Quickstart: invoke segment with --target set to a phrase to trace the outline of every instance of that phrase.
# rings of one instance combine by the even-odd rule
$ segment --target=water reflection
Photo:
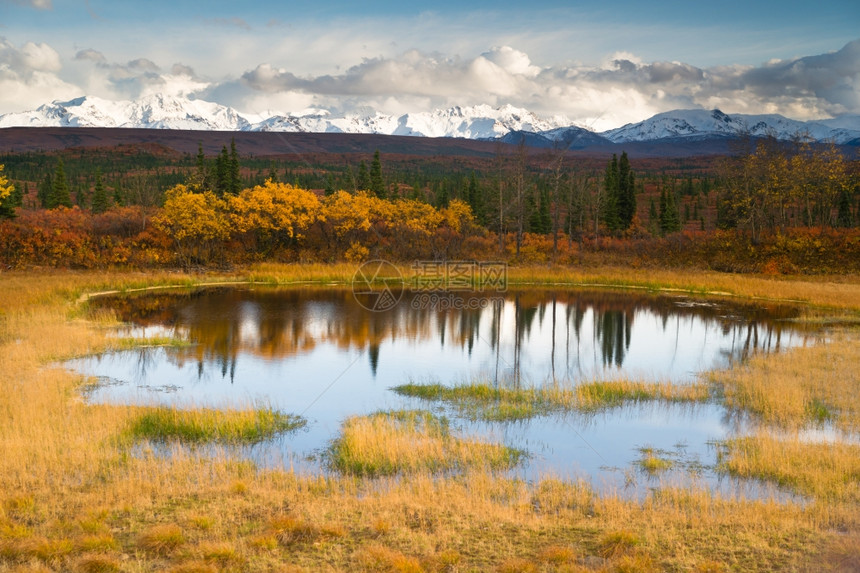
[[[808,334],[786,321],[798,313],[792,307],[693,302],[683,298],[612,292],[524,291],[510,293],[505,297],[484,297],[479,293],[458,293],[458,300],[466,304],[427,305],[426,293],[407,292],[399,305],[386,312],[369,312],[355,301],[350,290],[279,290],[223,288],[102,300],[93,303],[113,308],[121,319],[143,332],[154,327],[194,344],[170,350],[170,357],[180,366],[193,361],[201,380],[209,369],[234,383],[240,358],[251,355],[273,361],[313,355],[320,346],[329,346],[343,352],[364,352],[372,376],[378,376],[382,362],[404,358],[391,353],[403,350],[423,356],[455,357],[463,368],[461,375],[483,375],[498,383],[541,382],[548,379],[573,380],[630,374],[680,381],[688,380],[701,370],[723,366],[759,351],[771,351],[805,342]],[[143,350],[138,357],[141,378],[145,377],[151,360]]]
[[[783,305],[742,305],[627,292],[552,290],[516,290],[499,297],[466,292],[432,298],[421,292],[406,292],[397,306],[385,312],[369,312],[358,304],[348,289],[213,289],[97,299],[90,304],[113,309],[128,325],[124,335],[176,337],[191,345],[135,349],[72,361],[68,365],[101,381],[87,395],[94,402],[232,404],[262,399],[277,408],[309,418],[304,431],[249,452],[258,463],[284,463],[304,472],[324,471],[313,456],[336,436],[344,417],[391,408],[442,408],[464,432],[489,436],[533,454],[526,466],[515,471],[527,479],[548,473],[561,477],[584,477],[613,490],[633,487],[640,493],[660,479],[705,479],[714,489],[738,488],[737,482],[723,479],[713,471],[715,455],[709,444],[742,431],[744,423],[719,405],[642,404],[593,414],[570,413],[504,424],[458,420],[455,411],[391,393],[390,388],[408,381],[436,381],[449,384],[480,378],[500,385],[527,386],[553,380],[579,381],[627,376],[687,383],[706,370],[721,367],[757,352],[769,352],[815,340],[820,334],[790,321],[799,311]],[[664,450],[679,458],[678,470],[655,477],[632,471],[645,446]]]

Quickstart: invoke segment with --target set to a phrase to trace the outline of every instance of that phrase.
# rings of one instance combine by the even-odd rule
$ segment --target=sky
[[[354,112],[398,114],[480,104],[522,107],[545,117],[563,116],[575,124],[601,131],[674,109],[718,108],[727,113],[778,113],[801,121],[860,113],[860,4],[856,0],[702,1],[582,0],[578,1],[438,0],[428,4],[402,1],[293,1],[83,0],[0,0],[0,113],[30,110],[46,103],[88,95],[113,100],[135,99],[158,92],[217,102],[247,114],[298,113],[321,108],[337,114]]]

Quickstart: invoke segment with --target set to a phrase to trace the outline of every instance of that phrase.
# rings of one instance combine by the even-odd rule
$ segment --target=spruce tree
[[[680,231],[681,227],[680,217],[674,195],[674,192],[663,189],[661,193],[660,208],[660,230],[663,235]]]
[[[202,190],[208,188],[206,159],[202,147],[202,142],[198,142],[198,152],[196,158],[196,171],[193,183],[198,189]]]
[[[54,209],[60,207],[71,207],[72,203],[70,194],[68,181],[66,176],[62,159],[60,159],[57,166],[53,181],[53,186],[49,198],[49,209]]]
[[[227,149],[225,145],[216,159],[215,166],[215,175],[214,190],[217,196],[222,197],[230,188],[230,161]]]
[[[370,191],[379,198],[386,198],[387,195],[383,178],[381,165],[380,154],[379,150],[376,150],[371,164],[369,176],[370,178]]]
[[[606,167],[604,179],[604,186],[605,196],[603,206],[602,218],[604,223],[611,232],[617,231],[620,227],[620,222],[618,208],[619,170],[617,154],[613,154],[612,158]]]
[[[114,190],[113,199],[115,205],[119,207],[125,206],[126,204],[124,193],[122,188],[122,184],[121,180],[117,180],[114,186]]]
[[[366,163],[363,159],[360,163],[359,168],[356,184],[357,191],[366,191],[370,190],[371,183]]]
[[[51,208],[51,196],[53,188],[53,178],[50,172],[47,172],[43,180],[39,185],[37,189],[37,198],[42,208],[47,209]]]
[[[235,138],[232,138],[228,167],[228,183],[226,191],[231,194],[236,195],[241,191],[241,179],[240,164],[235,142]]]
[[[93,194],[91,208],[93,214],[100,214],[105,212],[108,208],[108,200],[107,193],[102,180],[102,175],[100,169],[97,169],[95,185]]]
[[[336,185],[335,180],[333,174],[329,172],[326,178],[326,185],[324,189],[324,194],[327,196],[333,195],[336,190]]]
[[[649,218],[648,229],[651,234],[655,236],[659,234],[661,229],[660,224],[660,220],[658,211],[656,203],[653,196],[650,201],[649,212]]]
[[[618,165],[616,197],[618,221],[620,230],[627,230],[631,225],[636,212],[635,182],[633,173],[630,167],[627,153],[623,152],[619,160]]]

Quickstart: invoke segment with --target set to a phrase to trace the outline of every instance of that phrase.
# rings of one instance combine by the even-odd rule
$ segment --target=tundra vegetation
[[[298,475],[287,468],[263,469],[236,454],[234,445],[276,434],[287,440],[302,420],[258,403],[230,410],[153,408],[85,403],[78,392],[87,381],[57,365],[60,360],[129,345],[111,334],[112,315],[85,313],[84,293],[206,282],[250,280],[272,284],[347,281],[355,270],[352,265],[280,265],[267,262],[230,273],[188,275],[174,272],[9,271],[0,275],[4,295],[0,301],[0,426],[2,497],[0,501],[0,569],[12,571],[212,571],[344,569],[374,571],[498,570],[503,571],[820,570],[849,571],[860,564],[860,462],[857,443],[810,441],[801,430],[823,418],[845,430],[857,430],[860,348],[855,327],[860,307],[860,284],[850,276],[795,279],[689,271],[647,271],[605,267],[585,270],[560,267],[511,269],[511,281],[620,285],[802,300],[810,306],[805,319],[825,323],[838,317],[826,343],[765,356],[710,375],[678,396],[673,389],[632,380],[610,385],[586,384],[575,394],[560,388],[502,396],[476,383],[445,387],[403,387],[429,400],[446,400],[479,416],[494,415],[493,407],[595,409],[626,400],[722,400],[731,408],[768,422],[769,428],[719,445],[721,472],[775,483],[798,496],[792,499],[735,499],[705,489],[659,486],[637,500],[619,493],[595,493],[587,483],[546,477],[528,483],[497,473],[523,455],[496,443],[466,440],[430,410],[388,411],[345,420],[326,455],[332,469],[324,475]],[[665,452],[644,449],[634,469],[658,476],[678,462]]]
[[[484,163],[465,162],[466,171],[403,166],[386,172],[377,153],[368,167],[303,168],[239,157],[234,145],[214,158],[173,158],[131,150],[125,157],[22,154],[0,157],[0,162],[0,362],[0,571],[292,571],[323,569],[381,571],[685,571],[860,570],[860,448],[855,441],[815,441],[804,430],[820,422],[857,436],[860,405],[860,279],[860,200],[856,163],[830,147],[797,142],[755,141],[749,150],[699,171],[639,168],[625,156],[580,165],[561,152],[537,156],[520,147]],[[428,409],[384,412],[344,420],[325,456],[331,470],[318,476],[260,467],[237,454],[237,447],[278,436],[286,440],[307,421],[263,404],[236,405],[233,409],[149,407],[87,403],[80,395],[87,380],[58,366],[63,360],[138,344],[112,335],[115,315],[87,313],[88,293],[222,282],[349,284],[359,260],[508,260],[510,283],[604,286],[789,301],[806,305],[805,319],[829,327],[827,343],[758,357],[684,387],[630,380],[504,392],[477,380],[459,385],[417,385],[404,380],[397,392],[422,398]],[[637,499],[620,492],[596,493],[587,483],[546,476],[529,483],[499,473],[528,454],[458,435],[432,407],[441,401],[478,420],[521,420],[550,411],[593,412],[630,401],[715,401],[770,428],[718,444],[721,473],[774,483],[797,496],[793,499],[733,499],[706,489],[659,486]],[[643,449],[636,469],[658,475],[678,462],[665,452]]]

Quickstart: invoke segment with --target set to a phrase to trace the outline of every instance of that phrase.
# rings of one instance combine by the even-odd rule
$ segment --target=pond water
[[[390,388],[409,382],[460,383],[478,379],[501,385],[529,387],[557,380],[571,383],[625,377],[690,384],[704,371],[725,367],[756,352],[772,352],[817,341],[821,334],[791,321],[800,311],[788,306],[733,303],[625,292],[533,289],[492,294],[469,292],[440,295],[406,291],[398,303],[385,312],[371,312],[348,289],[284,289],[223,287],[93,299],[90,306],[111,308],[125,324],[120,336],[176,338],[190,344],[120,351],[71,361],[68,366],[98,380],[86,393],[91,402],[190,404],[220,406],[261,402],[308,419],[308,427],[283,439],[249,448],[247,454],[263,465],[287,464],[300,471],[325,471],[320,454],[336,436],[345,417],[386,409],[427,408],[446,414],[463,433],[485,435],[529,452],[529,460],[512,473],[528,478],[549,474],[565,478],[585,477],[599,488],[647,488],[655,482],[701,480],[720,490],[744,493],[755,486],[722,479],[712,470],[716,455],[712,444],[743,430],[744,423],[717,403],[690,404],[645,403],[589,414],[548,415],[517,422],[497,423],[469,421],[444,405],[396,395]],[[653,448],[676,462],[674,470],[656,476],[634,470],[644,448]]]

